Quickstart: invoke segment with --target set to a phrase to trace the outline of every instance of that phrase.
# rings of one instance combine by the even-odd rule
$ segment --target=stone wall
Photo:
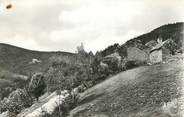
[[[128,61],[136,61],[143,62],[147,62],[148,58],[148,54],[146,52],[135,47],[131,47],[127,49],[127,57]]]
[[[149,60],[151,61],[148,61],[152,64],[154,64],[162,62],[162,49],[158,49],[160,50],[154,50],[154,51],[150,53]]]

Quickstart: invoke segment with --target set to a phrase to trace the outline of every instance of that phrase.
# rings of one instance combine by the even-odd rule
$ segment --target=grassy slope
[[[50,64],[52,60],[52,58],[59,58],[68,61],[75,60],[75,54],[64,52],[43,52],[27,50],[22,48],[17,47],[6,44],[4,44],[0,43],[0,100],[1,98],[2,90],[4,90],[8,88],[23,87],[21,86],[26,84],[22,83],[24,80],[25,79],[21,76],[23,75],[27,76],[29,78],[31,75],[32,74],[36,72],[44,72],[44,70],[46,70]],[[30,64],[30,62],[35,58],[42,61],[42,63]]]
[[[4,70],[1,68],[0,69],[0,87],[6,86],[7,84],[6,85],[5,81],[8,83],[12,83],[8,85],[11,85],[13,82],[19,81],[23,81],[28,79],[28,77],[26,76],[21,75],[17,74]]]
[[[161,64],[150,66],[145,66],[137,68],[123,72],[88,90],[81,94],[80,102],[78,107],[71,111],[70,115],[76,117],[115,117],[139,117],[135,114],[145,111],[147,112],[147,115],[143,113],[144,117],[149,117],[152,115],[157,114],[153,117],[165,117],[167,116],[162,114],[164,113],[160,113],[157,109],[162,106],[164,102],[169,102],[174,99],[179,97],[181,93],[180,94],[181,88],[181,83],[182,73],[184,70],[181,66],[182,61],[178,62],[175,61],[168,64]]]
[[[5,93],[5,92],[10,93],[10,90],[7,91],[7,88],[11,88],[12,91],[15,87],[21,87],[21,86],[26,84],[23,84],[27,82],[25,81],[29,78],[26,76],[25,76],[17,74],[4,70],[1,68],[0,69],[0,99],[2,98],[1,95]],[[4,94],[3,98],[5,96]]]
[[[21,48],[13,46],[6,44],[4,44],[0,43],[0,67],[8,71],[10,71],[16,73],[27,75],[31,75],[28,73],[41,72],[47,68],[50,63],[51,58],[55,56],[59,56],[61,58],[67,57],[70,59],[74,58],[74,54],[65,52],[46,52],[34,51],[28,50]],[[42,61],[42,63],[34,64],[28,64],[35,58]]]

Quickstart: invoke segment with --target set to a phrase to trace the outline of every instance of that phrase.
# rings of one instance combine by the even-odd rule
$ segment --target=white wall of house
[[[154,64],[159,63],[163,61],[162,58],[162,49],[158,49],[160,50],[156,50],[150,53],[149,59],[151,64]]]

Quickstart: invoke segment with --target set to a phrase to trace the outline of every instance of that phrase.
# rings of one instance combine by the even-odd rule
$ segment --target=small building
[[[122,59],[118,52],[115,52],[105,57],[104,58],[102,61],[104,63],[108,65],[110,63],[114,60],[117,61],[118,65],[122,64],[121,63],[121,59]]]
[[[33,64],[42,63],[42,61],[35,58],[34,57],[30,63],[29,61],[29,64]]]
[[[161,63],[163,61],[162,58],[162,45],[157,45],[155,48],[151,49],[149,56],[149,62],[152,64]]]
[[[107,73],[113,72],[114,73],[118,71],[119,70],[121,70],[122,66],[121,62],[122,64],[122,58],[119,54],[118,52],[115,52],[111,54],[106,56],[107,57],[104,57],[100,63],[101,68],[103,68],[103,70],[107,70]]]
[[[153,64],[160,63],[164,60],[165,56],[169,54],[169,52],[164,46],[164,44],[169,40],[167,40],[163,42],[162,43],[162,39],[158,38],[156,46],[152,47],[152,48],[149,53],[149,63]]]
[[[101,61],[100,64],[101,67],[105,69],[108,68],[108,64],[105,63]]]
[[[135,61],[139,63],[143,63],[147,62],[149,56],[147,52],[146,53],[146,49],[145,51],[140,49],[136,47],[130,47],[128,48],[127,49],[127,60],[130,61]]]

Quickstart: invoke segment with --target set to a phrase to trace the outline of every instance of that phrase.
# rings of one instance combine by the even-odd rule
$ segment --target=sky
[[[0,0],[0,43],[5,43],[10,44],[28,49],[34,50],[45,51],[61,51],[74,52],[76,51],[76,47],[83,43],[86,51],[91,51],[96,52],[97,50],[101,50],[112,44],[116,43],[123,44],[128,40],[132,38],[148,32],[155,28],[165,24],[171,23],[180,22],[184,21],[184,15],[182,12],[184,4],[184,0]],[[10,5],[8,4],[12,4],[12,9],[6,9],[6,5]]]

